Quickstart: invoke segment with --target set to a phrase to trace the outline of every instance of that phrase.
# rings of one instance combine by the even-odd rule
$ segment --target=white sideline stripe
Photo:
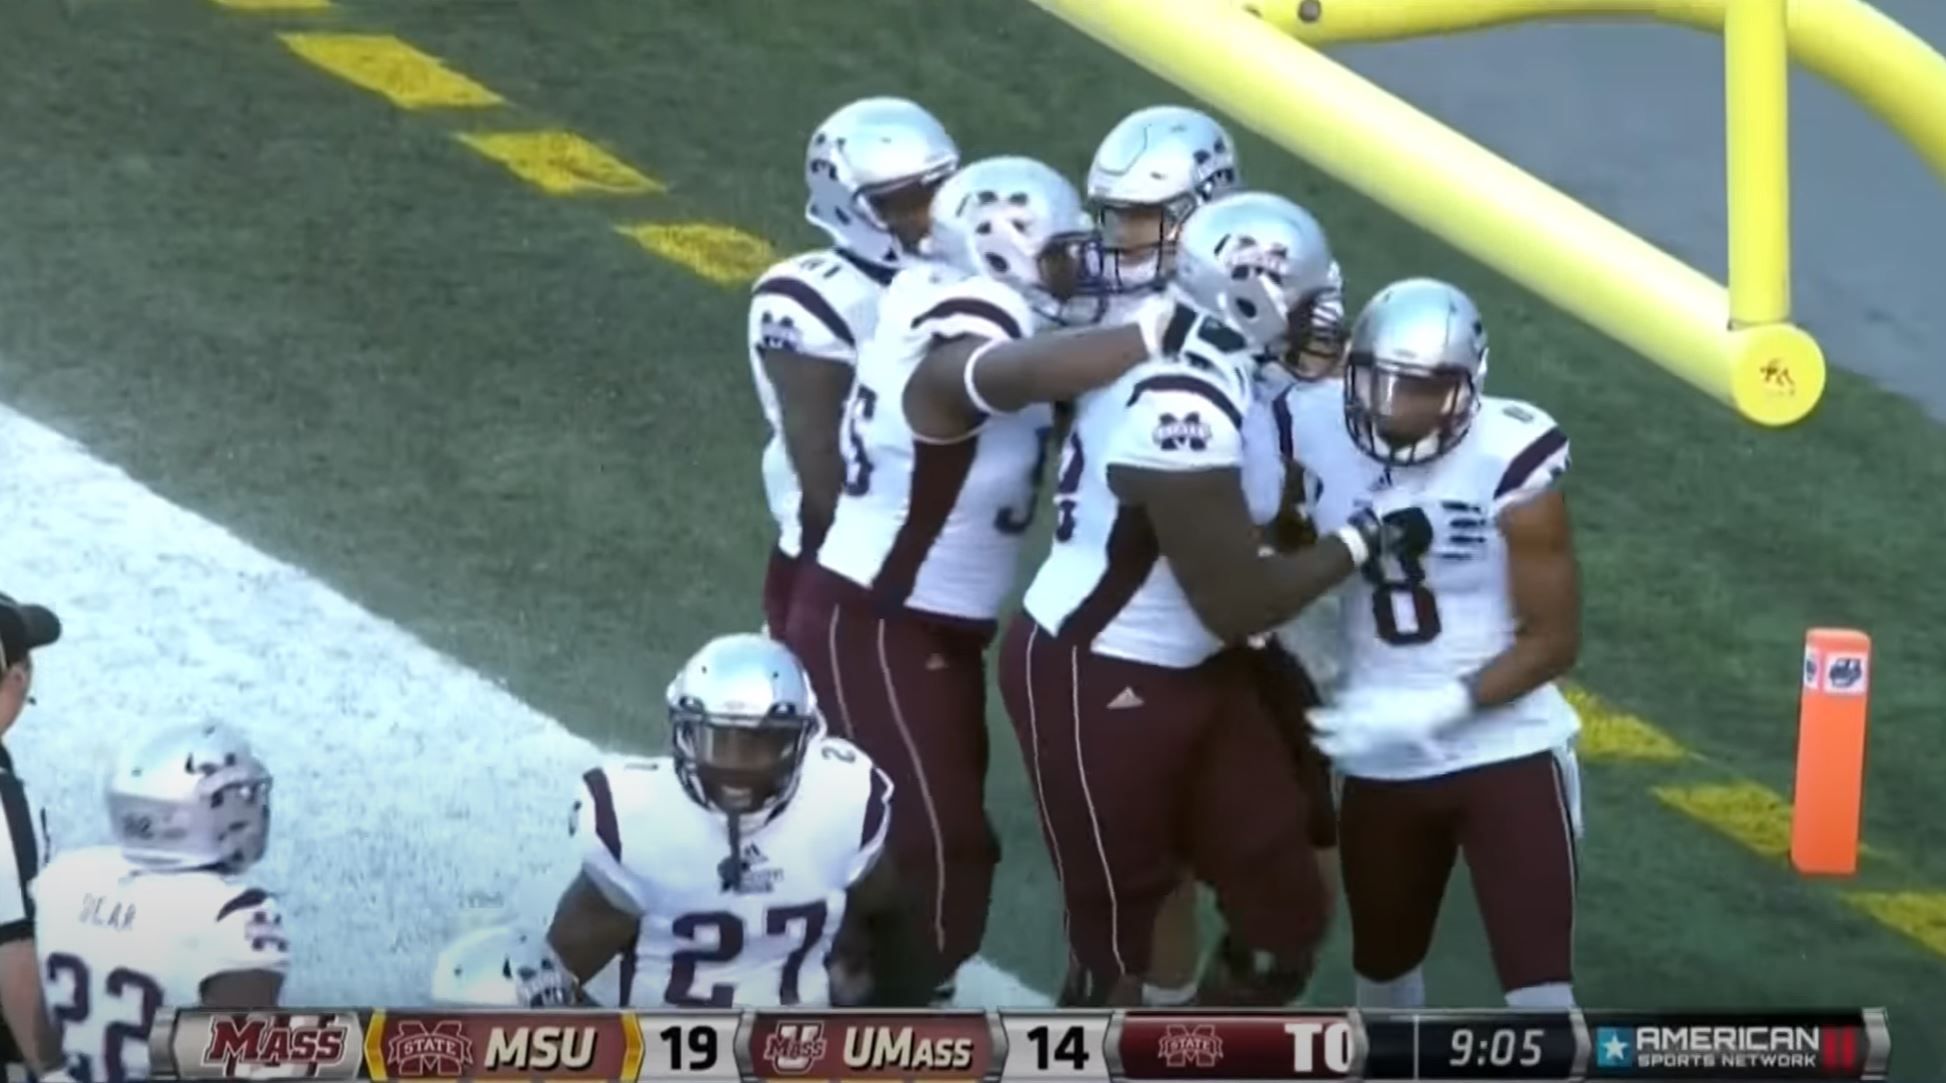
[[[34,797],[45,806],[60,850],[108,840],[99,779],[113,752],[133,735],[167,723],[218,719],[245,730],[277,775],[273,843],[258,878],[282,896],[293,933],[294,965],[286,999],[291,1004],[414,1005],[425,1003],[433,958],[444,942],[470,923],[518,919],[540,927],[574,867],[565,832],[575,783],[602,751],[468,668],[355,604],[304,571],[264,555],[224,529],[165,500],[56,432],[0,405],[0,589],[55,608],[66,624],[63,641],[44,653],[35,678],[37,700],[7,738]],[[960,1002],[980,1006],[1044,1006],[1049,1000],[996,966],[974,959],[959,974]]]

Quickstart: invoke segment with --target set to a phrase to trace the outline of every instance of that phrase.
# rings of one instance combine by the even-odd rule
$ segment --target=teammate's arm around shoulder
[[[1073,329],[1030,335],[1032,314],[1023,303],[1006,304],[994,289],[995,298],[977,300],[998,310],[1011,309],[1008,321],[991,321],[998,333],[982,333],[976,328],[937,342],[921,361],[908,388],[906,408],[916,430],[935,436],[934,427],[952,426],[953,435],[971,431],[985,416],[1015,412],[1035,403],[1064,402],[1111,382],[1158,351],[1172,308],[1160,305],[1146,310],[1135,321],[1114,327]]]
[[[1144,509],[1159,548],[1200,620],[1216,637],[1232,643],[1279,625],[1349,575],[1373,544],[1362,536],[1326,538],[1321,544],[1290,554],[1260,555],[1260,533],[1251,516],[1241,478],[1242,447],[1240,410],[1199,376],[1161,371],[1137,383],[1108,455],[1108,481],[1118,500]]]
[[[575,979],[584,985],[627,948],[636,935],[646,906],[635,877],[623,864],[621,817],[611,776],[631,769],[625,764],[618,767],[597,767],[584,774],[570,821],[570,835],[580,847],[582,868],[561,896],[547,934],[548,941]]]
[[[218,908],[215,923],[214,951],[207,959],[208,972],[199,983],[199,1003],[208,1008],[260,1009],[277,1005],[289,967],[290,947],[280,904],[274,895],[257,888],[242,888]]]
[[[802,490],[804,520],[815,530],[830,521],[844,473],[839,434],[846,399],[853,382],[857,332],[824,295],[806,281],[817,279],[816,267],[805,268],[801,259],[774,269],[754,286],[749,317],[749,339],[777,396],[785,448]]]
[[[1550,424],[1541,424],[1510,458],[1494,495],[1494,513],[1507,548],[1508,582],[1517,625],[1513,644],[1478,673],[1473,682],[1473,699],[1478,706],[1491,707],[1511,702],[1569,671],[1577,660],[1582,635],[1578,568],[1566,498],[1559,484],[1569,465],[1569,444],[1562,431]]]

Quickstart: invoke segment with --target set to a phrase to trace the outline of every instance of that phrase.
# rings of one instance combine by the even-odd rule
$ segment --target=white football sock
[[[1401,976],[1388,981],[1376,982],[1361,976],[1356,977],[1356,1006],[1363,1008],[1382,1008],[1413,1009],[1422,1008],[1427,1004],[1423,968],[1415,967]]]
[[[1505,1000],[1509,1007],[1527,1009],[1568,1009],[1576,1006],[1571,983],[1561,982],[1535,985],[1505,992]]]
[[[1142,1001],[1145,1006],[1156,1007],[1175,1007],[1189,1004],[1195,997],[1197,990],[1197,983],[1193,981],[1181,987],[1167,987],[1144,982],[1142,988]]]

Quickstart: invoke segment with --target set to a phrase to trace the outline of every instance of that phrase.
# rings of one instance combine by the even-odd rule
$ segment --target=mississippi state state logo
[[[385,1045],[385,1063],[393,1075],[404,1077],[459,1078],[473,1061],[471,1040],[464,1035],[462,1022],[456,1019],[437,1022],[430,1029],[422,1021],[407,1019],[395,1023]]]
[[[1167,1024],[1164,1035],[1159,1039],[1159,1055],[1165,1065],[1174,1068],[1193,1066],[1207,1069],[1216,1066],[1222,1058],[1222,1041],[1211,1024]]]
[[[827,1046],[822,1023],[779,1023],[776,1030],[768,1036],[765,1045],[765,1056],[777,1071],[787,1074],[801,1074],[808,1071],[825,1056]]]
[[[1179,418],[1169,413],[1160,414],[1158,425],[1153,434],[1154,441],[1161,450],[1174,451],[1184,447],[1194,451],[1201,451],[1205,449],[1212,434],[1210,427],[1202,421],[1198,412],[1192,411]]]

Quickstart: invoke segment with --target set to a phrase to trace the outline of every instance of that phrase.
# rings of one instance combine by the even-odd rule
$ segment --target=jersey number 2
[[[674,952],[664,999],[671,1006],[729,1008],[735,1004],[736,988],[730,983],[715,983],[700,997],[694,990],[698,964],[726,965],[734,962],[744,949],[746,937],[744,922],[736,914],[719,911],[687,914],[671,922],[674,937],[692,943],[707,941],[713,946],[705,948],[687,948]],[[823,900],[812,903],[771,908],[764,913],[765,935],[776,937],[797,934],[798,945],[786,956],[781,973],[778,1003],[789,1007],[800,1003],[799,976],[807,955],[822,938],[829,911]]]
[[[1371,601],[1377,634],[1380,640],[1394,646],[1422,645],[1436,639],[1442,630],[1441,620],[1436,597],[1426,585],[1426,571],[1420,560],[1410,556],[1388,556],[1369,559],[1361,571],[1372,587]],[[1410,626],[1401,628],[1396,597],[1403,594],[1409,601]],[[1396,576],[1389,574],[1392,569],[1398,572]]]
[[[121,1019],[102,1025],[99,1053],[100,1073],[96,1070],[97,1057],[92,1053],[73,1053],[70,1046],[69,1069],[76,1079],[86,1083],[118,1083],[133,1078],[126,1068],[125,1047],[129,1042],[146,1046],[164,995],[158,983],[149,975],[119,966],[105,974],[101,990],[105,998],[133,1007],[134,1020]],[[64,1029],[85,1025],[97,1006],[93,1002],[94,985],[88,963],[73,954],[58,952],[49,955],[45,964],[54,1021]],[[65,1001],[51,990],[65,981],[72,983]]]

